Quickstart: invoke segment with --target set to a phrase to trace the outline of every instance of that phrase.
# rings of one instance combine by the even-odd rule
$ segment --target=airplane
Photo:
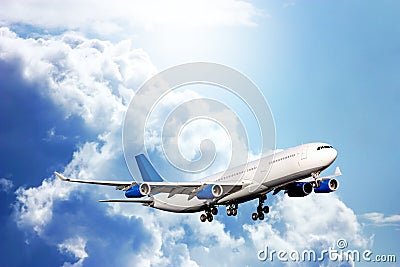
[[[129,181],[110,181],[80,180],[67,178],[55,171],[55,175],[63,181],[81,183],[114,186],[118,190],[124,191],[126,199],[119,199],[99,200],[99,202],[111,202],[138,203],[153,208],[176,213],[186,213],[203,212],[200,216],[201,222],[211,221],[218,212],[217,206],[226,206],[226,212],[228,216],[236,216],[239,204],[259,198],[256,212],[252,213],[252,220],[264,220],[265,214],[269,213],[269,207],[264,205],[268,193],[273,191],[273,196],[282,190],[290,197],[304,197],[312,193],[328,193],[338,190],[339,182],[335,178],[342,175],[338,166],[333,175],[320,177],[320,173],[331,165],[337,157],[337,150],[327,143],[316,142],[301,145],[281,151],[237,167],[220,172],[192,182],[169,182],[164,180],[149,161],[144,154],[140,154],[135,157],[143,182]]]

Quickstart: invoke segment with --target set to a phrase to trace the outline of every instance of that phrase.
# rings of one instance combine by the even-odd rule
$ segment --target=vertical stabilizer
[[[136,156],[135,157],[138,166],[143,180],[147,182],[164,182],[163,178],[157,172],[149,161],[144,154],[140,154]]]

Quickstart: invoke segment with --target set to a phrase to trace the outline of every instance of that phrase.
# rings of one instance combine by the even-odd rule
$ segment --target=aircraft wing
[[[242,189],[245,185],[241,183],[226,182],[198,181],[192,182],[144,182],[149,185],[151,189],[151,194],[162,193],[169,193],[168,197],[171,197],[177,194],[183,194],[188,195],[188,199],[192,198],[200,191],[204,188],[210,185],[217,185],[222,186],[223,192],[227,192],[232,193]]]
[[[82,180],[66,178],[61,174],[55,171],[55,175],[60,179],[64,181],[69,182],[81,183],[102,185],[111,186],[115,186],[116,189],[125,191],[134,185],[139,184],[147,184],[150,188],[149,195],[153,195],[159,193],[168,193],[170,198],[176,194],[184,194],[188,195],[189,199],[194,197],[198,192],[207,186],[215,184],[221,186],[224,192],[228,192],[232,193],[237,191],[243,188],[246,185],[241,183],[225,182],[208,182],[204,181],[184,182],[147,182],[139,183],[134,181],[130,182],[118,181],[110,181],[88,180]],[[143,203],[149,203],[148,201]]]

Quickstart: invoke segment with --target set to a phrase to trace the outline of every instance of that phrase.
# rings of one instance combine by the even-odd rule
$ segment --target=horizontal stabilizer
[[[108,200],[98,200],[98,202],[109,202],[130,203],[137,203],[148,204],[152,204],[153,202],[153,200],[147,199],[110,199]]]

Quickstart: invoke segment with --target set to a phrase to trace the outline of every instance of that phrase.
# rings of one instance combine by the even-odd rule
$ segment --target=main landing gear
[[[210,222],[214,221],[213,220],[213,215],[217,215],[218,213],[218,209],[215,207],[210,207],[206,209],[205,208],[205,213],[203,214],[201,214],[200,218],[201,222],[205,222],[206,220]]]
[[[228,216],[236,216],[237,214],[238,204],[236,203],[230,203],[232,204],[227,205],[227,211],[226,211]]]
[[[257,208],[257,213],[253,213],[252,216],[252,218],[254,221],[258,219],[260,220],[264,220],[264,212],[265,214],[269,213],[269,207],[267,206],[263,206],[264,202],[265,201],[267,197],[266,195],[263,195],[259,197],[259,204]]]

